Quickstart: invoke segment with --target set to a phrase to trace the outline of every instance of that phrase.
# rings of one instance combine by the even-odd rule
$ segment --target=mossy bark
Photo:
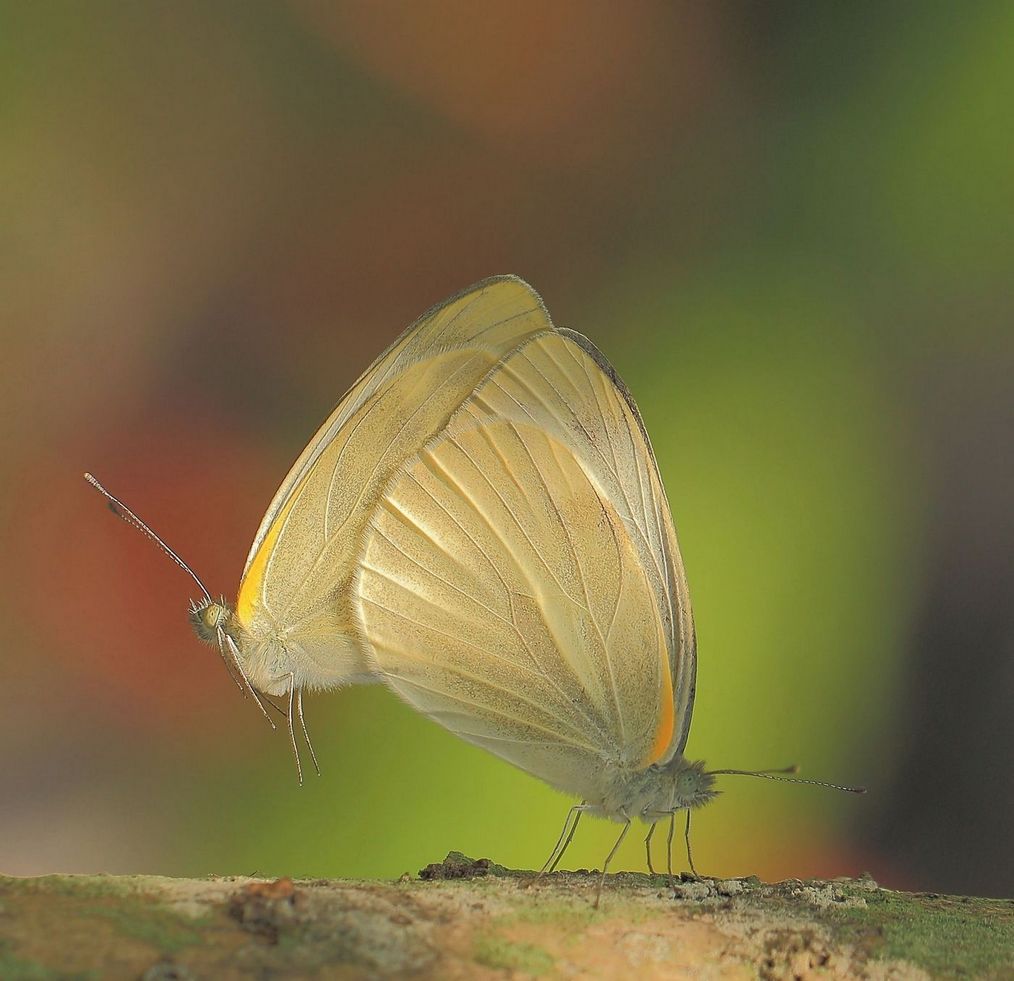
[[[223,878],[190,880],[156,877],[50,876],[33,879],[0,878],[0,979],[89,978],[169,978],[375,977],[462,978],[588,977],[873,978],[968,977],[1007,978],[1014,976],[1014,902],[882,890],[871,879],[762,883],[755,879],[714,880],[621,873],[607,878],[600,908],[593,908],[597,874],[559,873],[540,879],[454,854],[444,861],[397,882]]]

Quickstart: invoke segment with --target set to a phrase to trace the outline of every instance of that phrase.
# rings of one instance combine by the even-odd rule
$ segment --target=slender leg
[[[667,838],[667,872],[671,880],[673,876],[672,857],[672,849],[675,826],[675,811],[670,814],[669,828]]]
[[[226,632],[220,630],[219,639],[220,648],[224,641],[229,650],[234,665],[241,678],[246,691],[254,700],[273,729],[277,728],[274,722],[270,717],[259,695],[250,682],[242,667],[239,652],[234,641]]]
[[[597,909],[599,906],[602,890],[609,865],[615,854],[619,848],[627,834],[631,824],[631,820],[627,818],[619,836],[604,862],[593,907]]]
[[[278,705],[273,699],[261,693],[260,697],[266,705],[272,709],[283,718],[285,718],[285,710]]]
[[[646,861],[649,874],[654,875],[655,871],[652,864],[651,853],[651,841],[655,830],[656,824],[652,823],[644,840],[646,851]]]
[[[296,699],[297,714],[304,738],[309,751],[314,768],[319,777],[321,773],[320,768],[308,734],[303,712],[303,689],[299,688]]]
[[[230,656],[226,651],[226,646],[224,642],[224,630],[218,628],[218,643],[220,654],[230,676],[245,698],[246,690],[243,680],[239,674],[238,669]],[[194,610],[198,609],[194,606]]]
[[[578,809],[569,833],[563,845],[550,866],[548,872],[552,873],[560,862],[573,839],[580,819],[584,811],[583,806]]]
[[[288,729],[291,747],[293,751],[297,769],[298,784],[302,785],[303,781],[301,762],[298,749],[293,722],[293,705],[295,688],[294,685],[294,674],[291,673],[287,676],[289,680],[288,703]]]
[[[693,862],[690,838],[691,820],[691,811],[688,807],[687,812],[687,817],[685,835],[689,867],[693,875],[699,878],[699,876]]]
[[[566,837],[568,844],[570,840],[567,836],[571,820],[576,815],[580,815],[583,804],[578,804],[572,806],[568,811],[563,828],[558,839],[553,847],[549,856],[539,872],[538,879],[551,870],[550,866],[556,868],[554,860]]]

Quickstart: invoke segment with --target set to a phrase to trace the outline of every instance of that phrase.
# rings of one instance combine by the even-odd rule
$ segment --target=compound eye
[[[201,618],[204,625],[209,631],[213,631],[217,629],[222,619],[222,609],[216,604],[212,604],[205,608],[201,614]]]

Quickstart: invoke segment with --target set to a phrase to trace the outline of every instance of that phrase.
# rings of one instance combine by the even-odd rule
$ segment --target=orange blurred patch
[[[766,840],[758,839],[751,842],[749,865],[750,871],[766,881],[778,881],[788,878],[810,879],[815,878],[829,879],[841,876],[857,877],[868,872],[879,884],[893,888],[909,888],[913,884],[887,857],[867,850],[848,840],[801,837],[791,840],[776,836]]]
[[[565,166],[635,156],[658,141],[660,131],[671,131],[689,108],[711,97],[718,29],[716,9],[707,4],[615,3],[576,0],[469,3],[465,0],[437,0],[424,4],[381,3],[335,5],[293,0],[293,5],[310,26],[374,74],[477,134],[534,162]]]
[[[312,204],[285,236],[269,275],[251,285],[260,317],[268,322],[291,324],[292,328],[264,338],[265,351],[281,369],[301,379],[324,377],[324,389],[338,395],[409,322],[438,300],[487,275],[514,270],[517,244],[533,226],[525,207],[525,188],[516,176],[484,155],[465,148],[458,154],[438,145],[422,149],[398,142],[390,148],[390,159],[413,152],[412,166],[375,167],[369,176],[360,175],[364,160],[344,163],[356,177],[357,194],[351,200],[343,183],[316,189]],[[300,332],[300,343],[293,343],[293,331]]]

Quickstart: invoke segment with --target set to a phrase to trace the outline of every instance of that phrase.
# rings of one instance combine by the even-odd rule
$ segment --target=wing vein
[[[557,741],[575,748],[586,750],[597,756],[601,755],[600,750],[582,741],[569,739],[561,733],[556,733],[551,729],[532,720],[520,718],[502,710],[488,707],[484,707],[484,711],[509,720],[521,726],[526,726],[546,733],[550,736],[555,737]],[[401,677],[394,675],[392,679],[402,684],[412,686],[436,696],[450,700],[466,706],[470,711],[464,713],[474,718],[474,710],[470,703],[458,696],[427,685],[415,679]],[[439,714],[440,710],[429,712],[423,709],[426,714],[434,715]]]
[[[450,582],[433,570],[423,565],[409,555],[405,550],[382,531],[374,526],[374,532],[382,538],[411,564],[461,596],[467,599],[493,617],[505,623],[510,623],[506,618],[471,594]],[[414,590],[397,580],[374,568],[366,565],[364,560],[363,567],[384,575],[390,580],[408,591],[413,595],[425,600],[434,606],[440,606],[437,602]]]
[[[479,676],[459,666],[446,663],[440,663],[440,669],[474,682],[480,686],[522,702],[552,718],[562,728],[575,735],[580,735],[569,723],[546,706],[527,697],[521,692],[510,689],[486,677]],[[371,640],[373,644],[383,648],[403,659],[432,666],[426,658],[416,655],[406,648],[380,638]],[[435,694],[464,701],[450,692],[425,686],[415,678],[384,672],[388,676],[404,683],[426,688]],[[554,731],[531,720],[522,719],[504,711],[483,704],[482,711],[491,711],[512,719],[522,725],[532,725],[550,733]],[[394,616],[412,623],[417,623],[412,618],[365,597],[365,601],[384,610]],[[494,658],[498,656],[466,641],[469,647]],[[421,624],[416,624],[445,636],[443,632]],[[592,745],[581,743],[586,748],[596,751]],[[517,662],[507,662],[515,667]]]
[[[313,574],[326,555],[332,535],[328,532],[313,561],[307,568],[298,586],[294,588],[285,605],[277,614],[278,619],[283,620],[301,593],[302,586]],[[372,470],[363,480],[359,496],[346,518],[333,533],[338,534],[351,516],[355,514],[374,477],[384,461],[386,454],[386,450],[376,460]],[[398,438],[413,417],[423,410],[430,400],[437,396],[437,390],[433,390],[418,403],[403,423],[397,434],[392,438],[392,442]],[[339,452],[333,472],[325,505],[325,525],[327,520],[333,487],[342,457],[349,444],[348,440]],[[455,369],[447,379],[445,384],[450,384],[454,377],[468,366],[469,362],[465,361]],[[262,583],[262,593],[270,576],[266,574]],[[295,510],[293,506],[286,518],[286,524]],[[353,431],[361,425],[368,413],[364,413],[364,417],[357,424]],[[379,398],[374,401],[369,411],[373,411],[373,406],[379,404]],[[274,553],[269,561],[268,571],[274,557]],[[261,596],[266,606],[266,597]],[[421,378],[416,385],[423,383]]]
[[[388,494],[381,501],[381,505],[398,521],[406,528],[413,531],[463,571],[468,579],[475,579],[474,574],[465,565],[448,547],[425,528],[415,517],[410,514],[395,500]],[[410,556],[385,533],[379,529],[374,519],[371,524],[387,541],[417,567],[438,579],[450,588],[471,600],[491,614],[505,620],[503,616],[484,603],[476,596],[456,585]]]
[[[471,464],[473,468],[501,503],[532,550],[563,595],[581,609],[581,603],[570,594],[546,560],[515,512],[489,478],[464,447],[452,436],[447,436],[447,442],[456,447]],[[441,467],[442,472],[452,480],[456,489],[469,500],[476,512],[482,512],[487,524],[507,548],[525,581],[531,584],[530,579],[510,547],[509,541],[482,510],[474,496],[445,469]],[[433,454],[426,450],[428,457],[439,463]]]
[[[571,701],[557,682],[540,662],[523,631],[518,627],[514,613],[513,591],[495,563],[482,546],[478,538],[469,534],[449,509],[422,483],[413,475],[409,475],[414,482],[476,547],[486,560],[501,583],[512,611],[512,626],[537,670],[565,701]],[[432,465],[420,455],[420,459],[434,476],[464,499],[472,503],[472,511],[483,523],[489,532],[503,544],[505,554],[509,555],[518,574],[529,586],[533,585],[501,532],[474,499],[444,466],[431,454]],[[602,722],[588,713],[579,701],[574,703],[591,726],[596,729],[600,737],[605,738]],[[536,602],[544,625],[552,636],[553,632],[540,603]],[[554,640],[554,646],[559,650],[560,644]]]
[[[598,619],[588,591],[587,580],[581,559],[568,525],[554,501],[554,507],[574,559],[585,600],[585,607],[603,648],[618,725],[621,745],[626,745],[625,726],[618,691],[615,674],[607,638]],[[573,485],[558,456],[557,442],[549,439],[550,450],[563,480],[572,491]],[[521,440],[536,471],[548,495],[550,494],[547,481],[528,446]],[[613,542],[618,564],[622,572],[622,558],[611,521],[604,515],[607,524],[613,532]],[[601,511],[602,505],[597,492],[589,481],[589,486]],[[616,615],[614,607],[613,620]]]

